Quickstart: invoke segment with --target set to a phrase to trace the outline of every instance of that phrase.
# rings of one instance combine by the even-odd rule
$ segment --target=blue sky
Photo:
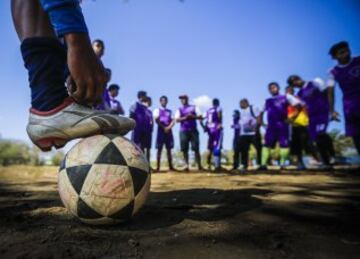
[[[225,120],[225,148],[231,148],[232,133],[230,127],[232,110],[238,107],[239,98],[247,97],[254,105],[262,106],[268,95],[266,85],[271,81],[278,81],[284,88],[287,75],[297,73],[309,79],[319,76],[326,77],[327,71],[334,64],[327,53],[330,46],[337,41],[346,40],[350,42],[354,54],[360,54],[360,3],[355,0],[245,0],[187,0],[183,3],[176,0],[117,0],[95,1],[87,0],[82,6],[92,39],[100,38],[105,41],[106,51],[103,61],[113,72],[113,82],[121,85],[120,101],[127,110],[135,100],[136,92],[141,89],[146,90],[153,99],[156,108],[160,96],[164,94],[169,96],[169,107],[173,109],[179,106],[178,94],[187,93],[192,99],[201,96],[218,97],[222,104]],[[8,1],[0,1],[0,19],[2,38],[2,54],[0,74],[1,93],[0,112],[0,133],[2,137],[27,140],[25,129],[30,101],[26,74],[19,51],[19,42],[13,29]],[[341,111],[341,97],[337,89],[337,109]],[[333,123],[331,127],[343,128],[343,124]],[[202,147],[205,147],[205,136],[202,136]],[[175,144],[178,148],[178,137]]]

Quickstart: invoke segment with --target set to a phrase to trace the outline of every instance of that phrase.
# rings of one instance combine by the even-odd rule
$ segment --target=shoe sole
[[[44,152],[46,152],[51,151],[52,147],[55,147],[57,149],[59,149],[65,146],[65,145],[69,140],[64,139],[55,137],[51,137],[47,138],[41,139],[34,143],[36,146]]]
[[[103,134],[117,134],[121,136],[122,136],[126,134],[131,130],[123,130],[125,131],[119,133],[119,131],[111,128],[112,129],[102,129],[98,132],[88,134],[80,137],[76,137],[68,139],[61,138],[57,137],[49,137],[41,139],[38,140],[33,142],[40,150],[44,152],[48,152],[52,150],[52,147],[55,147],[57,149],[63,148],[69,141],[80,138],[85,138],[96,135]]]

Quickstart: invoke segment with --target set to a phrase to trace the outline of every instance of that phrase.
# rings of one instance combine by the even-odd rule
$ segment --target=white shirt
[[[260,115],[260,109],[252,107],[253,114],[251,111],[250,105],[249,107],[244,109],[240,108],[240,122],[239,120],[240,128],[240,136],[243,135],[255,135],[256,133],[257,121],[256,117]]]

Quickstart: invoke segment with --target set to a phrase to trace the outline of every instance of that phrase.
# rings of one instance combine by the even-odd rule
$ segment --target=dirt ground
[[[61,204],[56,187],[57,167],[0,167],[0,258],[188,258],[359,258],[360,250],[360,170],[325,172],[276,172],[237,174],[221,173],[158,173],[152,175],[152,184],[150,197],[142,211],[130,222],[120,225],[108,227],[93,227],[85,225],[72,218]]]

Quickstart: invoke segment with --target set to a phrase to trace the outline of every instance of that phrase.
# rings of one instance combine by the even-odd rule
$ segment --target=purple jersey
[[[170,109],[164,108],[160,108],[159,111],[159,119],[160,123],[166,127],[170,125],[173,119],[172,118],[172,111]]]
[[[136,124],[135,130],[139,129],[143,129],[147,127],[149,127],[148,110],[147,106],[139,102],[137,102],[131,107],[130,112],[130,117],[135,120]]]
[[[185,132],[193,131],[197,130],[197,124],[196,119],[189,119],[182,121],[180,124],[180,131]],[[183,117],[187,116],[188,115],[192,115],[197,116],[196,109],[197,108],[193,105],[187,105],[180,108],[179,107],[180,116]]]
[[[328,101],[327,92],[320,89],[316,85],[314,82],[311,81],[306,83],[304,87],[299,90],[298,95],[303,102],[305,102],[306,105],[309,118],[313,117],[323,117],[325,118],[329,117],[329,103]]]
[[[156,142],[156,146],[158,149],[163,147],[163,145],[165,145],[167,149],[172,149],[174,146],[174,140],[172,130],[170,130],[167,134],[163,129],[163,128],[159,126],[158,129]],[[172,111],[169,109],[165,108],[161,108],[159,109],[158,110],[158,114],[155,115],[158,119],[162,125],[166,127],[170,125],[173,120],[172,115]]]
[[[360,56],[359,56],[352,59],[352,60],[348,65],[344,66],[337,66],[331,69],[330,73],[338,83],[343,93],[344,105],[348,102],[360,102]]]
[[[278,95],[267,99],[265,105],[265,110],[267,113],[267,118],[268,124],[271,124],[285,122],[287,119],[287,109],[289,104],[285,95]]]
[[[110,97],[109,93],[107,89],[104,89],[104,91],[102,97],[102,103],[96,106],[96,109],[99,110],[110,111],[111,108]]]
[[[136,124],[136,126],[132,133],[132,140],[142,149],[151,147],[151,142],[152,120],[152,114],[150,119],[150,115],[151,111],[149,111],[148,107],[143,104],[139,102],[137,102],[131,107],[130,112],[130,117],[135,120]]]
[[[218,128],[221,123],[221,119],[219,115],[221,112],[221,108],[219,107],[213,107],[209,109],[206,114],[206,126],[209,130],[216,129],[214,130],[218,129]]]
[[[151,132],[153,131],[153,114],[151,110],[152,109],[147,108],[146,113],[146,118],[147,122],[146,123],[146,129]]]
[[[360,134],[360,76],[360,56],[352,59],[352,60],[348,65],[344,66],[337,66],[333,68],[330,72],[334,80],[338,82],[341,89],[343,93],[343,107],[344,109],[346,134],[349,136],[359,136]]]
[[[240,124],[240,118],[233,118],[233,124],[231,126],[234,130],[234,138],[237,138],[240,134],[241,127]]]

